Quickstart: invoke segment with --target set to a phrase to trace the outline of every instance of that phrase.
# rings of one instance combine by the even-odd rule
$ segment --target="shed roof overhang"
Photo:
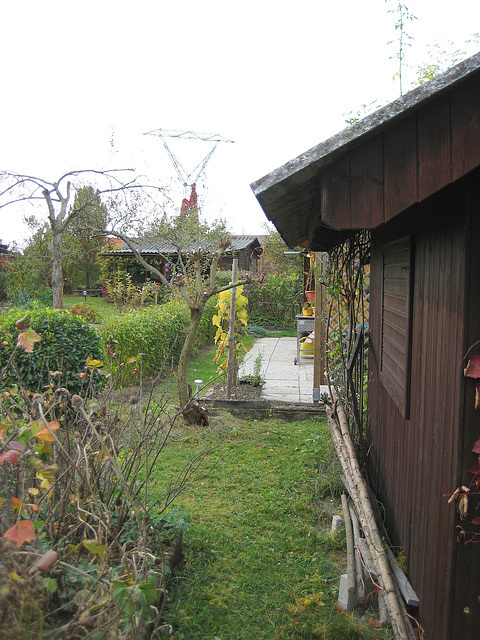
[[[480,164],[480,52],[439,76],[356,123],[253,183],[251,187],[263,210],[290,248],[308,243],[310,249],[327,252],[355,230],[375,228],[457,179]]]

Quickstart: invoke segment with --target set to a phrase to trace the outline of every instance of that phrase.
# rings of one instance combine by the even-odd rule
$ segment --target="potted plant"
[[[313,304],[314,304],[315,296],[315,291],[313,290],[306,290],[305,292],[305,296],[308,303]]]
[[[314,314],[314,303],[311,303],[307,302],[303,305],[302,312],[304,316],[313,316]]]

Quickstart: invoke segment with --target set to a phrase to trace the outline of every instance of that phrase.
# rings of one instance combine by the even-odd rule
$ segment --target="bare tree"
[[[144,189],[131,169],[124,170],[107,170],[103,171],[89,170],[70,171],[61,176],[57,181],[51,182],[43,178],[6,171],[0,172],[0,208],[23,203],[41,201],[45,202],[48,214],[48,223],[52,234],[51,244],[53,308],[63,308],[63,292],[64,282],[62,268],[62,237],[65,232],[82,212],[82,207],[69,207],[72,194],[84,185],[84,179],[95,180],[97,187],[97,194],[111,194],[120,192],[125,195],[135,190]],[[83,209],[88,208],[89,203],[85,201]]]

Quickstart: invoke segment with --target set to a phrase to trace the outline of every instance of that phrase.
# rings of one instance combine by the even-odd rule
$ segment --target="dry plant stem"
[[[348,427],[348,419],[337,395],[334,399],[334,407],[328,410],[328,420],[335,446],[342,465],[357,512],[373,559],[379,569],[379,581],[384,594],[395,638],[399,640],[414,640],[415,636],[410,622],[399,602],[399,596],[392,575],[387,555],[378,529],[365,482],[363,478]]]
[[[130,488],[125,478],[118,465],[118,461],[114,449],[109,451],[100,435],[98,433],[85,410],[83,400],[77,404],[75,408],[80,411],[85,421],[86,421],[97,440],[102,450],[105,454],[110,456],[109,463],[112,470],[119,479],[131,509],[131,515],[135,518],[139,531],[146,531],[142,524],[138,511],[135,507],[134,498],[131,493]],[[137,502],[137,503],[140,508],[144,513],[144,507],[141,503]],[[147,543],[146,536],[143,536],[143,542],[145,546]]]

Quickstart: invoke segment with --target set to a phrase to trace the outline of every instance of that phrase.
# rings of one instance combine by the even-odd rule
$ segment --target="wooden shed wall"
[[[466,345],[469,350],[468,358],[480,354],[480,279],[480,170],[468,176],[468,188],[462,192],[464,209],[470,213],[470,223],[468,227],[467,248],[467,290]],[[480,564],[480,544],[458,545],[456,547],[453,615],[453,631],[452,638],[480,638],[480,586],[479,582]],[[464,380],[463,434],[461,436],[462,483],[468,485],[473,477],[464,470],[477,464],[477,456],[471,451],[473,445],[480,437],[480,413],[474,410],[475,384],[473,380]],[[470,508],[471,518],[480,515],[478,504],[473,500]],[[468,530],[480,531],[480,527],[468,526],[466,522],[458,522]],[[469,614],[465,614],[465,608],[469,610]],[[467,363],[464,359],[462,367]],[[456,635],[460,629],[462,634]]]
[[[444,495],[451,493],[464,479],[465,448],[476,441],[464,433],[464,396],[463,359],[469,338],[466,320],[470,303],[467,293],[471,272],[467,261],[471,231],[471,191],[477,189],[479,174],[477,170],[474,180],[470,176],[444,189],[372,233],[369,375],[369,466],[373,487],[385,508],[388,528],[394,543],[405,551],[410,578],[420,599],[420,620],[426,631],[427,640],[479,640],[478,625],[475,635],[465,635],[465,614],[458,613],[462,600],[452,597],[459,583],[456,535],[456,514]],[[405,419],[379,377],[382,322],[382,245],[406,236],[411,236],[413,247],[410,392],[409,419]],[[475,597],[480,594],[479,571],[474,571]],[[480,299],[480,289],[475,294]]]

